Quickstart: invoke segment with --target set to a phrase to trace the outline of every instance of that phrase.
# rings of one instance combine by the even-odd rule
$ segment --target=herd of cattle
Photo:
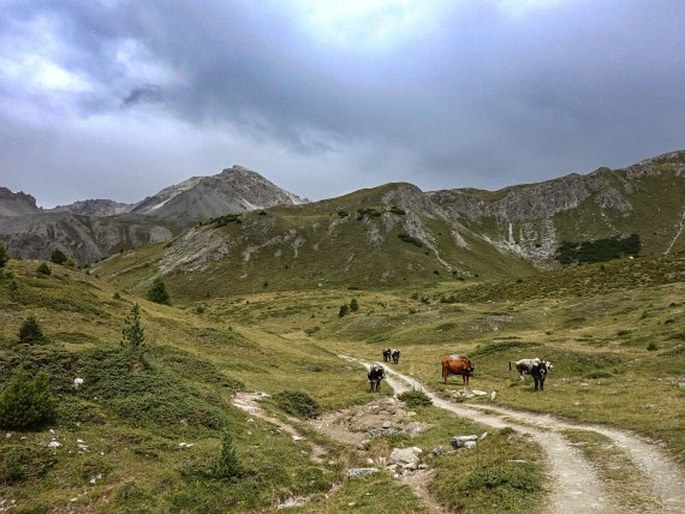
[[[533,378],[535,390],[543,390],[545,378],[553,366],[551,362],[536,358],[520,359],[513,363],[518,371],[522,382],[526,373]],[[473,374],[475,369],[470,359],[465,355],[453,354],[441,360],[442,376],[446,384],[449,375],[461,375],[464,385],[468,385],[470,378]],[[376,364],[370,367],[367,374],[370,385],[371,391],[378,391],[382,380],[385,376],[385,371],[382,365]],[[400,349],[385,348],[382,353],[384,362],[392,362],[398,365],[400,358]],[[511,361],[509,361],[509,370],[513,370]]]

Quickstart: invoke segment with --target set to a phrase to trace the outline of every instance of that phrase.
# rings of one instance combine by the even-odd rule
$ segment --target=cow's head
[[[544,363],[548,372],[553,368],[553,364],[549,361],[544,361]]]

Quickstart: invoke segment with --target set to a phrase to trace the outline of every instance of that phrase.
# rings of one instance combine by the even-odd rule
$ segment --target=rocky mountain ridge
[[[574,174],[538,183],[513,186],[494,192],[474,189],[460,189],[426,192],[409,183],[393,183],[310,204],[268,182],[258,174],[237,165],[211,177],[195,177],[164,190],[138,204],[126,215],[155,227],[155,235],[147,238],[151,243],[190,229],[165,248],[158,264],[162,273],[201,273],[217,266],[230,266],[242,272],[229,280],[238,280],[258,270],[265,276],[286,265],[290,270],[297,260],[307,263],[309,276],[353,276],[381,284],[404,280],[402,276],[416,274],[427,280],[442,276],[467,277],[493,272],[506,277],[533,272],[534,267],[556,265],[555,256],[562,242],[583,242],[637,235],[642,255],[656,255],[685,250],[685,239],[682,235],[685,213],[685,150],[647,159],[624,169],[600,168],[586,175]],[[197,225],[198,221],[221,217],[220,223]],[[377,261],[385,263],[374,277]],[[260,215],[234,216],[257,210]],[[130,238],[126,241],[144,241],[145,237]],[[8,232],[0,222],[0,234]]]
[[[161,190],[156,194],[134,204],[128,204],[102,199],[80,201],[51,209],[40,209],[33,197],[22,192],[14,193],[5,188],[0,188],[0,239],[4,240],[10,254],[18,257],[47,259],[57,248],[80,264],[91,263],[120,250],[134,248],[169,239],[197,221],[222,215],[228,212],[238,213],[285,204],[298,204],[307,202],[272,183],[256,172],[236,164],[214,176],[198,176]]]
[[[21,191],[16,193],[14,193],[7,188],[3,187],[0,187],[0,216],[5,217],[22,215],[41,211],[36,205],[36,199],[32,196]]]

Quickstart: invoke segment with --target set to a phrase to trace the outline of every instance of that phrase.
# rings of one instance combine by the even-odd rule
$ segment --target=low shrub
[[[306,393],[297,391],[290,391],[286,390],[273,396],[273,398],[279,408],[291,415],[304,419],[317,417],[320,412],[320,408],[317,402]]]
[[[420,406],[427,406],[432,404],[432,400],[422,391],[418,390],[405,391],[405,392],[398,395],[398,399],[404,402],[407,406],[412,408]]]
[[[32,380],[24,369],[20,367],[15,372],[0,396],[0,427],[7,429],[16,429],[20,430],[36,428],[54,420],[56,412],[55,402],[49,390],[49,378],[45,372],[39,372]]]
[[[3,445],[0,455],[0,483],[9,485],[24,481],[37,479],[44,476],[57,463],[57,459],[52,450],[46,447],[31,445],[8,444],[10,445]]]

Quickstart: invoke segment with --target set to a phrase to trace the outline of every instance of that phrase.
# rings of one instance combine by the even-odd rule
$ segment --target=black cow
[[[389,348],[387,348],[382,351],[384,363],[385,362],[390,362],[392,353],[392,350]]]
[[[530,373],[534,380],[536,392],[539,389],[541,392],[544,388],[544,382],[547,374],[549,370],[546,361],[541,361],[532,366]]]
[[[399,349],[393,349],[391,353],[392,362],[396,364],[398,364],[400,359],[400,353],[401,353]]]
[[[376,392],[380,390],[381,381],[385,376],[384,368],[379,365],[372,365],[369,369],[367,374],[370,385],[371,392]]]

